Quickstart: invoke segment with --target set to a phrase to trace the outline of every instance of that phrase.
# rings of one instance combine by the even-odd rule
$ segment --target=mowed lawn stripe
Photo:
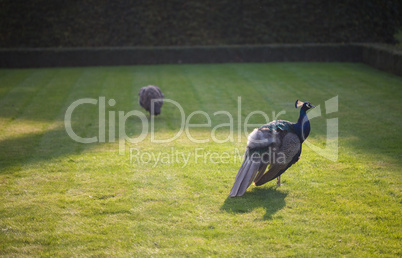
[[[24,132],[15,131],[14,129],[8,131],[9,124],[13,122],[21,116],[23,112],[27,112],[26,108],[33,100],[39,92],[43,89],[44,85],[48,84],[54,74],[47,70],[32,70],[30,74],[22,79],[21,79],[16,76],[13,81],[9,82],[5,81],[0,84],[2,88],[5,87],[10,87],[10,89],[1,100],[0,105],[0,130],[5,131],[6,135],[10,135],[10,136],[19,134]]]

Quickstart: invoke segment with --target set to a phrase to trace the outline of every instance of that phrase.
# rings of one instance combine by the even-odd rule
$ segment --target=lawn
[[[258,64],[169,65],[149,66],[31,69],[0,69],[0,256],[215,256],[219,257],[294,256],[402,256],[402,78],[376,70],[363,64],[341,63],[272,63]],[[317,106],[315,113],[322,115],[311,119],[312,132],[304,145],[301,160],[283,174],[280,188],[272,181],[260,187],[251,186],[243,197],[228,198],[247,141],[246,132],[275,118],[296,121],[299,113],[293,106],[296,99],[308,101]],[[159,85],[169,101],[164,104],[161,115],[152,120],[138,104],[138,92],[141,87],[150,84]],[[67,134],[65,119],[69,107],[71,112],[71,127],[75,135],[95,142],[79,143]],[[337,121],[338,137],[327,137],[327,121]],[[326,107],[326,100],[337,100],[335,108]],[[329,145],[332,160],[323,155]],[[81,100],[87,101],[73,109],[71,105]]]

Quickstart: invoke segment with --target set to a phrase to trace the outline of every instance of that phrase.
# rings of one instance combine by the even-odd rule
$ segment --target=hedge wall
[[[282,45],[227,46],[161,47],[122,47],[100,48],[43,48],[21,49],[0,49],[0,67],[13,68],[46,67],[102,66],[155,64],[208,63],[249,62],[290,62],[294,61],[303,62],[311,62],[315,61],[324,62],[360,62],[362,59],[362,51],[361,47],[356,45],[336,44],[316,44]]]
[[[318,0],[140,0],[129,1],[125,0],[35,0],[31,1],[21,0],[0,0],[0,47],[6,48],[17,47],[93,47],[116,46],[172,46],[195,45],[269,44],[274,43],[332,43],[359,42],[394,42],[393,36],[400,23],[400,15],[397,11],[402,7],[399,0],[342,0],[336,1]]]

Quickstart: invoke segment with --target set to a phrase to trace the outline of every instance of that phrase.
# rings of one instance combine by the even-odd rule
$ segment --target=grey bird
[[[139,103],[141,107],[142,107],[150,113],[150,116],[155,115],[155,116],[160,114],[163,103],[164,94],[163,94],[158,86],[150,85],[141,88],[139,94]]]
[[[276,120],[255,129],[248,137],[247,146],[244,157],[244,161],[241,166],[236,176],[234,184],[229,195],[231,197],[242,196],[253,181],[257,187],[277,178],[277,184],[280,185],[280,175],[299,160],[302,148],[302,144],[308,136],[310,132],[310,123],[307,116],[306,111],[315,107],[310,103],[297,100],[295,104],[296,108],[301,107],[299,119],[297,123],[293,123],[285,120]],[[268,166],[267,173],[265,171]]]

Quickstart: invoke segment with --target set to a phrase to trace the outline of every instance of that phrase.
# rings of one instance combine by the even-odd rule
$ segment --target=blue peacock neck
[[[310,132],[310,123],[306,113],[306,110],[302,107],[300,111],[300,113],[298,121],[295,125],[294,123],[294,128],[302,143],[307,138]]]

